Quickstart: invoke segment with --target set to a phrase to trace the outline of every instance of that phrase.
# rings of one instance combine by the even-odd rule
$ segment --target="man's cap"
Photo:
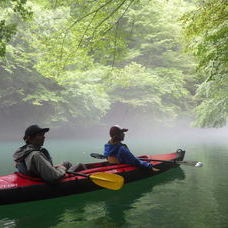
[[[122,133],[125,132],[127,132],[129,130],[125,128],[121,128],[119,125],[115,125],[110,128],[110,132],[109,132],[111,137],[118,136]]]
[[[41,128],[37,125],[32,125],[30,126],[25,130],[25,134],[23,138],[25,140],[28,136],[32,136],[39,133],[44,133],[49,131],[49,128]]]

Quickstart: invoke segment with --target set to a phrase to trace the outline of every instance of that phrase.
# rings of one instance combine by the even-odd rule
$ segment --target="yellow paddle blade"
[[[121,176],[116,174],[104,173],[95,173],[97,174],[93,174],[89,175],[90,180],[92,181],[96,184],[105,188],[113,190],[118,190],[123,187],[124,182],[124,178]]]

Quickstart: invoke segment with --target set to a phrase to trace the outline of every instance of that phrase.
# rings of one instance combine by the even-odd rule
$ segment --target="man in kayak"
[[[115,125],[110,128],[110,136],[111,138],[107,144],[105,144],[104,149],[104,155],[110,163],[120,164],[121,163],[130,164],[141,167],[146,168],[152,169],[154,171],[158,171],[160,170],[154,167],[153,166],[153,165],[148,162],[142,161],[137,158],[131,153],[126,144],[124,144],[120,143],[124,140],[125,134],[126,133],[123,133],[128,131],[128,129],[122,128],[117,125]]]
[[[66,172],[69,168],[73,171],[83,164],[72,167],[72,164],[70,162],[66,161],[61,164],[57,165],[53,165],[52,159],[49,153],[46,149],[42,147],[44,143],[45,139],[45,133],[49,131],[49,128],[41,128],[37,125],[31,125],[25,130],[25,134],[23,138],[26,144],[18,149],[13,156],[14,160],[16,163],[16,167],[18,171],[26,175],[40,177],[46,181],[51,183],[63,178]]]

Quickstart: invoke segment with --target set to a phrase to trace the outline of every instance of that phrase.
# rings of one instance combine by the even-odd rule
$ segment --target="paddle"
[[[124,178],[121,176],[116,174],[106,173],[98,173],[87,175],[89,174],[79,173],[75,172],[67,171],[67,173],[77,176],[82,176],[87,178],[97,185],[101,186],[101,187],[113,190],[118,190],[123,187],[124,182]]]
[[[167,160],[153,159],[139,158],[140,160],[149,161],[155,161],[169,163],[182,165],[186,165],[196,167],[202,167],[203,165],[203,163],[202,162],[194,161],[178,161],[174,160],[174,161]],[[91,153],[90,156],[96,158],[101,159],[105,159],[106,157],[100,154],[95,153]]]

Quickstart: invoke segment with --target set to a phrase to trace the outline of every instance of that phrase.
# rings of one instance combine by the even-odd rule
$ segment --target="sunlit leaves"
[[[1,57],[5,56],[6,52],[6,46],[8,42],[9,42],[11,38],[16,32],[16,25],[14,24],[10,24],[6,25],[6,21],[5,20],[1,20],[0,23],[0,57]]]
[[[2,96],[2,98],[9,107],[27,107],[34,116],[56,122],[74,120],[84,123],[91,121],[98,121],[108,113],[115,104],[119,103],[133,112],[142,110],[153,118],[168,116],[172,118],[184,111],[188,110],[191,98],[186,88],[188,83],[186,79],[191,75],[191,63],[181,51],[178,16],[182,15],[185,7],[183,0],[178,6],[180,1],[140,1],[126,0],[76,1],[70,0],[60,1],[34,0],[28,2],[33,12],[33,17],[28,21],[19,21],[16,32],[13,36],[9,37],[5,61],[1,62],[2,71],[4,76],[0,79],[2,84],[7,82],[8,87],[12,88],[12,80],[16,82],[15,90],[19,95],[14,98],[8,90],[0,88],[10,96]]]
[[[197,97],[200,102],[199,106],[196,108],[197,118],[196,123],[198,126],[209,127],[220,127],[225,125],[228,112],[228,102],[227,104],[228,94],[227,92],[228,84],[227,78],[228,70],[228,6],[226,0],[211,0],[207,1],[199,1],[199,4],[194,11],[185,15],[183,19],[185,26],[185,39],[187,43],[187,49],[194,54],[198,62],[198,66],[199,80],[205,82],[198,88]]]
[[[132,63],[124,68],[113,73],[112,77],[112,81],[110,91],[114,98],[116,102],[120,102],[128,104],[132,107],[133,111],[135,109],[143,110],[145,112],[150,112],[154,113],[154,117],[159,116],[159,118],[167,116],[170,118],[176,117],[176,116],[181,109],[184,110],[188,108],[183,106],[184,101],[188,98],[189,93],[184,87],[184,82],[182,72],[175,69],[156,68],[156,70],[151,69],[147,69],[141,65],[136,63]]]
[[[186,87],[188,83],[189,77],[192,77],[193,68],[191,60],[182,52],[180,42],[180,24],[177,18],[181,16],[186,9],[185,3],[180,1],[176,2],[158,1],[143,1],[135,8],[131,8],[124,18],[128,23],[122,25],[122,29],[127,35],[127,42],[128,48],[125,55],[125,61],[116,61],[120,66],[125,65],[124,68],[114,71],[110,79],[110,84],[115,88],[113,97],[115,97],[117,102],[128,104],[128,109],[132,108],[132,112],[134,109],[143,110],[149,114],[151,114],[151,118],[164,116],[175,117],[182,112],[182,113],[189,109],[192,104],[190,95]]]
[[[11,39],[13,35],[15,35],[18,22],[16,18],[20,18],[22,20],[26,20],[32,17],[32,13],[30,9],[26,6],[26,0],[2,0],[0,3],[0,57],[4,57],[6,55],[6,51],[7,45]]]

